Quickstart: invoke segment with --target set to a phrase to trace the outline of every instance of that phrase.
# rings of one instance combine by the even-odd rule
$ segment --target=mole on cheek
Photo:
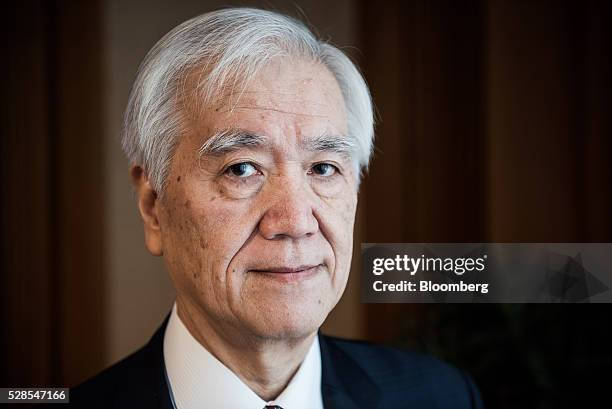
[[[200,277],[200,273],[202,270],[202,262],[199,258],[196,264],[197,265],[192,266],[192,276],[194,279],[198,279]]]
[[[190,200],[187,200],[184,205],[188,210],[190,207]]]
[[[182,181],[181,180],[181,176],[178,176],[176,180],[178,182]]]
[[[203,237],[200,237],[199,242],[200,246],[203,250],[207,249],[208,245],[206,241]]]
[[[166,215],[166,217],[169,223],[172,224],[173,220],[173,214],[168,208],[165,213]]]

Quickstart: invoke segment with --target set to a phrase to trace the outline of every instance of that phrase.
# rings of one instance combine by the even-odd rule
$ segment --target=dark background
[[[610,1],[416,1],[354,2],[359,31],[358,50],[348,50],[361,67],[371,88],[379,119],[374,159],[360,196],[362,242],[612,242],[611,96],[610,46],[612,13]],[[104,285],[103,230],[104,194],[94,182],[103,179],[102,157],[102,1],[39,1],[3,6],[3,38],[0,176],[2,239],[1,254],[0,386],[70,386],[104,366],[104,298],[97,289]],[[363,306],[365,338],[430,352],[470,371],[480,386],[487,408],[557,408],[584,407],[605,393],[612,369],[610,305],[388,305]]]

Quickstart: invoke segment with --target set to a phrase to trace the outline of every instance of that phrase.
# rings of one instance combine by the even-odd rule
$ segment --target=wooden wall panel
[[[2,74],[0,121],[1,134],[0,143],[1,200],[0,205],[2,236],[0,260],[1,278],[0,294],[2,335],[0,339],[0,383],[3,387],[36,384],[46,384],[51,380],[53,340],[52,321],[55,299],[49,291],[51,284],[51,250],[49,177],[50,169],[48,133],[49,129],[47,75],[47,47],[44,35],[46,27],[45,5],[41,2],[28,2],[7,11],[2,28],[6,54],[0,67]]]
[[[1,164],[2,202],[0,210],[2,223],[1,261],[2,265],[1,360],[0,378],[2,386],[51,386],[72,385],[90,375],[102,365],[105,351],[102,320],[104,298],[103,261],[103,212],[101,80],[101,12],[99,2],[53,1],[24,2],[5,8],[7,25],[2,25],[8,57],[3,60]]]
[[[380,118],[377,129],[376,150],[370,173],[365,182],[365,242],[485,242],[487,193],[486,178],[486,137],[485,86],[484,19],[485,9],[482,1],[455,2],[451,1],[394,1],[382,7],[367,1],[362,21],[365,71]],[[382,341],[396,339],[398,324],[421,315],[422,305],[384,305],[368,305],[368,338]]]

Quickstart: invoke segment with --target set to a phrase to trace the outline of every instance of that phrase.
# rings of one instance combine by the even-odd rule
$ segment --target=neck
[[[286,387],[304,359],[316,335],[316,331],[304,337],[285,339],[273,339],[246,335],[234,328],[222,328],[206,318],[194,307],[177,299],[177,312],[182,322],[197,341],[235,374],[253,391],[263,400],[267,401],[274,400]]]

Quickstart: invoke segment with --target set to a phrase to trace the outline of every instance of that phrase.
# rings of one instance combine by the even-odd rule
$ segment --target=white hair
[[[319,39],[300,21],[275,12],[251,8],[229,8],[206,13],[184,22],[165,35],[147,54],[140,66],[130,95],[124,118],[122,145],[130,163],[143,168],[156,192],[162,195],[175,148],[182,130],[183,121],[178,104],[191,70],[196,67],[202,67],[200,81],[192,92],[198,92],[201,103],[205,104],[228,88],[232,90],[245,85],[264,66],[273,58],[281,56],[298,57],[321,63],[333,74],[343,95],[347,116],[348,136],[355,139],[356,150],[354,158],[357,177],[360,181],[361,172],[367,169],[372,151],[374,118],[369,90],[359,71],[347,56],[337,48]]]

